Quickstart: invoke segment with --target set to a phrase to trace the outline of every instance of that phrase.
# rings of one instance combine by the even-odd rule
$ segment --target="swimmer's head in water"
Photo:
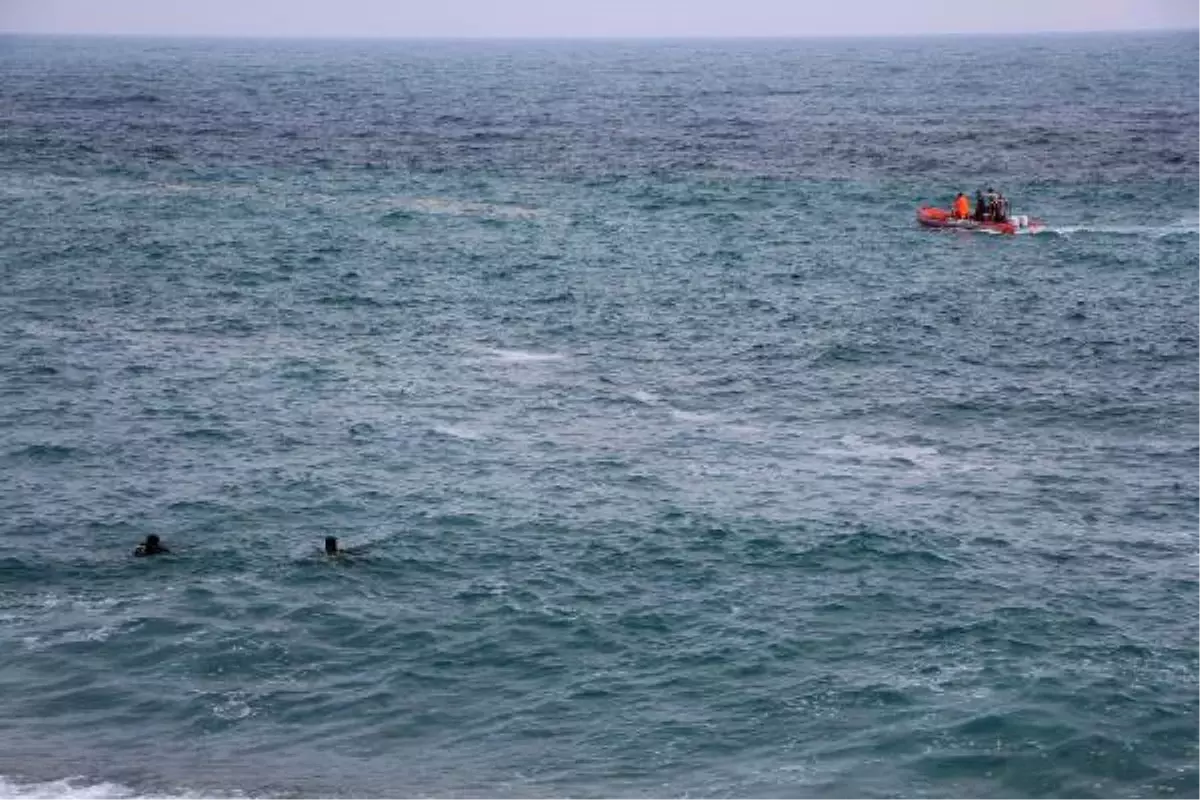
[[[326,536],[324,542],[324,547],[326,555],[334,555],[338,553],[338,545],[337,538],[333,536]]]
[[[162,554],[171,552],[166,547],[162,546],[159,536],[155,534],[149,534],[142,544],[138,545],[134,552],[134,556],[144,556]]]

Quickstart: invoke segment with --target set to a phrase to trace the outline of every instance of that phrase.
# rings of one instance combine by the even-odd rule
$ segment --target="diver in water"
[[[146,537],[145,541],[136,547],[133,554],[136,557],[143,557],[162,554],[167,554],[171,552],[170,550],[161,544],[160,537],[155,534],[151,534]]]
[[[349,562],[356,561],[360,559],[369,546],[369,542],[348,547],[342,546],[336,536],[328,535],[324,537],[323,553],[328,558],[342,560]]]

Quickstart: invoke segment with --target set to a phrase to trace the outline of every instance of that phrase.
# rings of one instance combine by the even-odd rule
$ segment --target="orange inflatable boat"
[[[917,222],[923,226],[934,228],[945,228],[1011,235],[1019,233],[1037,233],[1045,229],[1044,222],[1022,215],[1010,215],[1004,222],[982,221],[970,218],[955,218],[948,209],[923,206],[917,210]]]

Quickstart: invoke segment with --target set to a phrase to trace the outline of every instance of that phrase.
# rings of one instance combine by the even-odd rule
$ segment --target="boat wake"
[[[1069,236],[1083,234],[1136,237],[1144,237],[1158,239],[1177,236],[1200,235],[1200,219],[1195,217],[1180,219],[1170,223],[1161,225],[1109,225],[1097,224],[1047,227],[1046,232],[1064,236]]]

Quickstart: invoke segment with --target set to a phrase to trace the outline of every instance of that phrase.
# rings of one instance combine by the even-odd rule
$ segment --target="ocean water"
[[[1196,34],[736,42],[292,42],[2,38],[0,47],[0,796],[814,796],[1198,796],[1198,45]],[[1049,227],[1042,235],[1006,237],[919,230],[914,210],[990,184]],[[174,553],[134,560],[133,545],[156,532]],[[329,534],[360,552],[336,562],[318,553]]]

